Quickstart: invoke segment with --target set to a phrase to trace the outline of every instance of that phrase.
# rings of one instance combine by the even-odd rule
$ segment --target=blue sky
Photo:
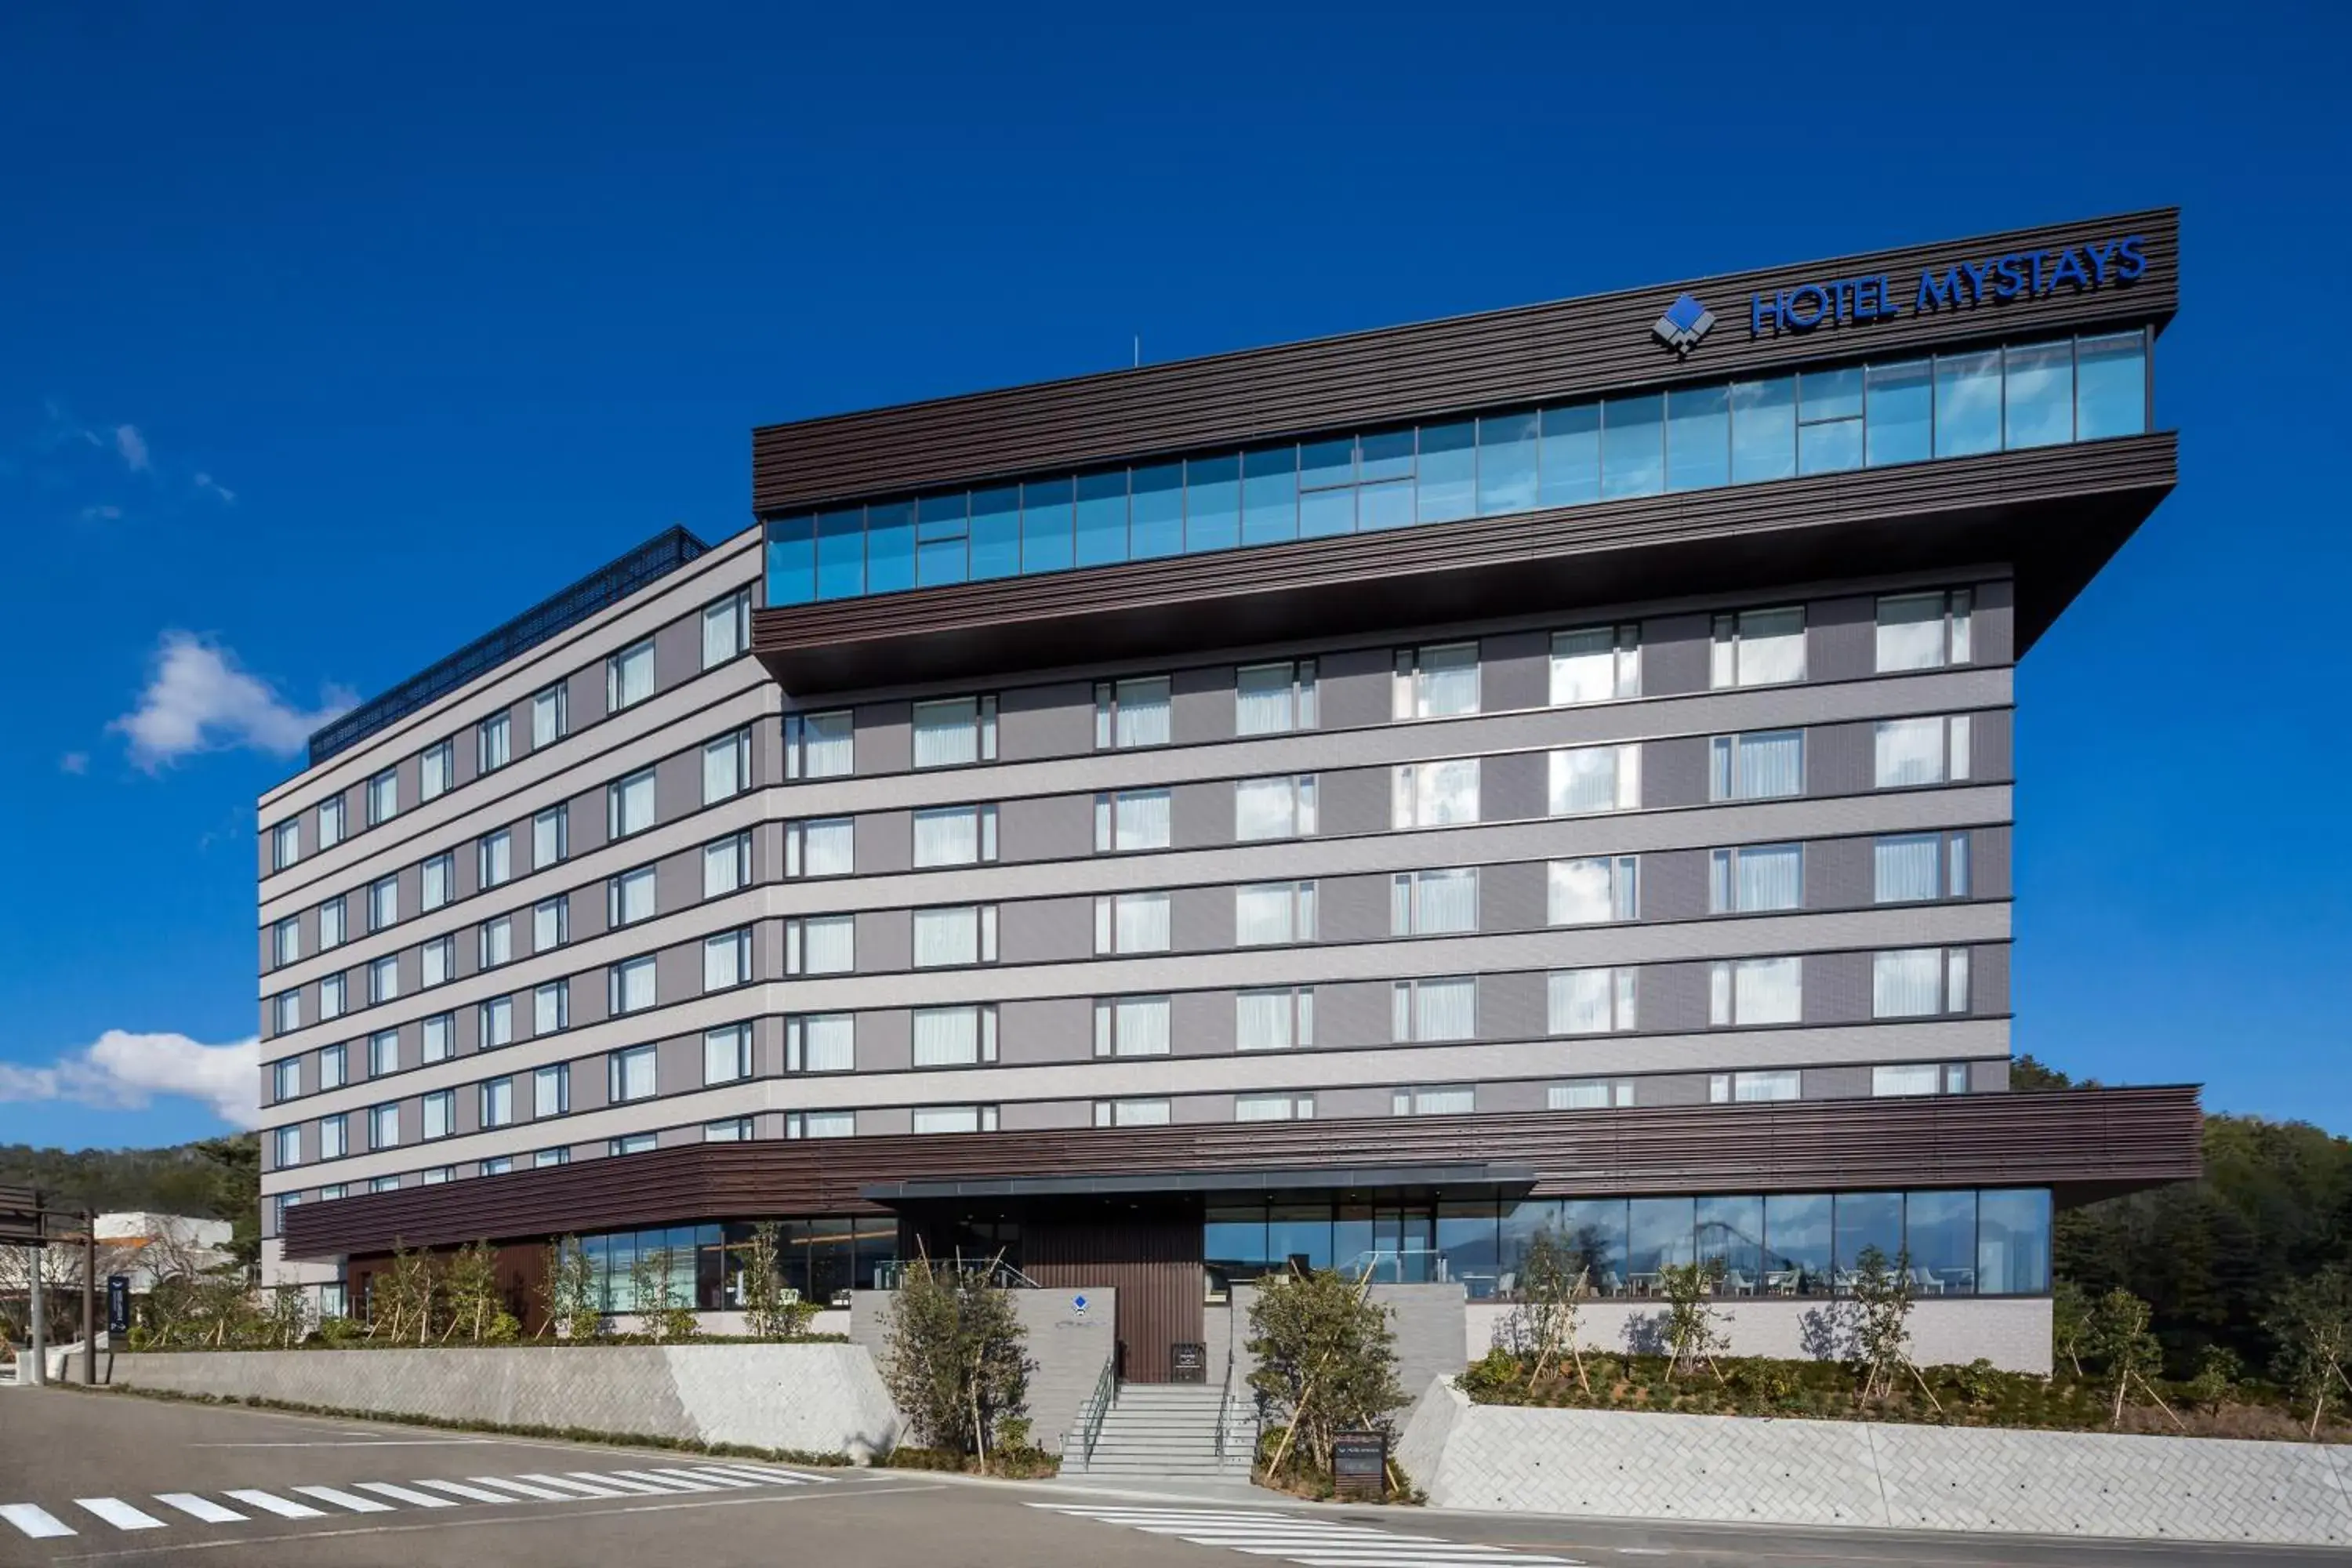
[[[0,661],[0,808],[15,825],[15,896],[0,902],[0,1142],[143,1144],[215,1131],[254,1086],[232,1047],[255,1031],[253,807],[318,710],[382,689],[673,521],[715,539],[748,523],[748,428],[756,423],[1126,364],[1135,335],[1153,360],[2145,205],[2184,206],[2184,311],[2158,352],[2159,417],[2183,430],[2182,486],[2021,669],[2017,1046],[2107,1080],[2205,1080],[2210,1106],[2352,1127],[2347,700],[2344,382],[2304,323],[2343,306],[2347,132],[2315,61],[2352,46],[2342,6],[2273,4],[1832,13],[1776,6],[1326,8],[609,6],[409,5],[379,26],[350,6],[22,4],[0,17],[0,611],[15,657]]]

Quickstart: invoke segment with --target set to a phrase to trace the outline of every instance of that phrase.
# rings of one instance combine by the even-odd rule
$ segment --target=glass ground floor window
[[[747,1266],[754,1222],[730,1221],[584,1235],[579,1239],[589,1262],[593,1301],[606,1313],[629,1313],[658,1304],[663,1294],[670,1305],[690,1305],[701,1310],[740,1310],[745,1303]],[[886,1273],[898,1254],[898,1222],[890,1215],[783,1218],[777,1221],[777,1269],[782,1287],[823,1306],[851,1289],[875,1289],[877,1275]]]

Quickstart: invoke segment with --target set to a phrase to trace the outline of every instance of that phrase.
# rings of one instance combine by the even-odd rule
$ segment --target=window
[[[1947,836],[1934,833],[1880,837],[1874,843],[1874,901],[1881,903],[1930,900],[1945,897],[1968,897],[1969,867],[1968,835],[1963,832]]]
[[[1396,1115],[1433,1115],[1467,1114],[1475,1111],[1475,1089],[1470,1086],[1397,1088],[1392,1093],[1392,1113]]]
[[[1759,799],[1798,795],[1803,793],[1803,731],[1781,731],[1713,737],[1710,743],[1710,799],[1716,801]]]
[[[1872,1094],[1874,1098],[1931,1096],[1940,1092],[1967,1093],[1966,1064],[1952,1064],[1948,1067],[1932,1064],[1874,1065],[1872,1070]]]
[[[1879,721],[1874,731],[1874,784],[1879,788],[1920,786],[1966,781],[1970,775],[1970,719],[1969,715]]]
[[[320,984],[319,1003],[319,1017],[322,1021],[340,1016],[347,1010],[347,976],[342,971],[323,976]]]
[[[1170,1053],[1170,997],[1159,995],[1099,998],[1094,1002],[1095,1056],[1102,1057],[1164,1056]]]
[[[995,861],[998,858],[998,807],[992,804],[916,810],[912,817],[912,863],[916,868],[968,865]],[[840,869],[848,870],[845,858]]]
[[[854,739],[853,714],[847,710],[819,713],[796,713],[785,715],[786,776],[793,779],[845,776],[854,772]]]
[[[561,803],[534,815],[532,834],[534,868],[544,869],[562,860],[569,856],[568,803]]]
[[[749,830],[706,845],[702,854],[703,892],[706,899],[723,896],[750,886],[752,879],[752,838]]]
[[[995,904],[916,910],[913,913],[912,964],[919,968],[995,962],[997,955],[998,911]]]
[[[750,1024],[736,1024],[705,1031],[703,1042],[704,1082],[708,1086],[750,1079],[752,1072],[752,1031]]]
[[[369,1037],[367,1044],[370,1077],[379,1079],[392,1075],[399,1070],[398,1036],[396,1029],[374,1032]]]
[[[752,1120],[747,1116],[706,1123],[703,1130],[703,1142],[745,1142],[751,1141],[753,1134]]]
[[[343,1045],[338,1044],[322,1047],[319,1055],[318,1089],[322,1091],[342,1087],[346,1081],[346,1049]]]
[[[1235,839],[1243,842],[1310,836],[1317,832],[1317,782],[1315,774],[1241,780],[1235,784]]]
[[[1141,892],[1097,896],[1094,900],[1095,952],[1098,955],[1117,953],[1163,952],[1170,951],[1171,936],[1171,898],[1167,891]]]
[[[608,837],[615,839],[650,829],[656,820],[656,772],[650,767],[608,785]]]
[[[1637,742],[1617,745],[1584,747],[1552,751],[1549,756],[1549,812],[1554,816],[1639,809],[1641,803],[1641,747]]]
[[[854,872],[854,819],[845,817],[790,823],[786,826],[786,875],[793,878],[845,876]],[[923,838],[922,814],[916,814],[917,865],[925,864],[919,858]]]
[[[289,1167],[300,1163],[299,1151],[300,1131],[299,1124],[277,1128],[274,1133],[274,1163],[277,1168]]]
[[[568,734],[568,688],[561,682],[535,694],[531,700],[532,746],[534,751],[549,746]]]
[[[1440,718],[1476,714],[1480,710],[1480,672],[1477,643],[1466,642],[1398,650],[1394,659],[1393,715],[1398,720]]]
[[[707,742],[702,751],[702,801],[705,805],[714,805],[750,788],[751,781],[751,749],[750,731],[746,730]]]
[[[1165,676],[1099,682],[1095,685],[1095,744],[1097,749],[1121,749],[1165,745],[1171,741],[1171,682]]]
[[[1475,1037],[1475,982],[1474,977],[1462,976],[1395,982],[1392,994],[1392,1039],[1398,1042],[1442,1042],[1466,1040]]]
[[[454,752],[451,741],[445,740],[425,749],[420,757],[420,800],[431,800],[454,785]]]
[[[449,1137],[454,1131],[454,1091],[449,1089],[426,1092],[422,1098],[422,1137],[428,1142]]]
[[[1404,764],[1392,769],[1393,826],[1400,829],[1475,823],[1479,819],[1480,764],[1476,758]]]
[[[703,946],[703,988],[706,994],[747,984],[753,978],[752,932],[747,928],[706,938]]]
[[[855,916],[848,914],[788,920],[785,923],[787,974],[796,975],[851,973],[855,968]]]
[[[1710,969],[1710,1024],[1717,1026],[1752,1026],[1794,1024],[1801,1020],[1801,959],[1790,956],[1715,963]]]
[[[322,801],[320,805],[320,847],[322,851],[338,844],[346,837],[347,828],[345,799],[340,793]]]
[[[337,1114],[322,1118],[320,1126],[320,1157],[322,1160],[344,1157],[349,1152],[348,1124],[345,1115]]]
[[[569,1063],[560,1063],[536,1068],[533,1074],[533,1115],[536,1120],[569,1114]]]
[[[1236,733],[1245,736],[1313,729],[1318,726],[1317,665],[1313,658],[1244,667],[1236,671]]]
[[[420,869],[420,909],[428,911],[440,908],[451,901],[456,895],[454,852],[445,852],[423,861]]]
[[[607,880],[607,925],[615,928],[631,925],[651,918],[656,913],[656,871],[651,865],[619,873]]]
[[[916,1008],[912,1015],[912,1063],[915,1068],[943,1068],[994,1063],[998,1058],[998,1016],[993,1005]]]
[[[399,1109],[397,1103],[374,1106],[368,1111],[371,1150],[383,1150],[396,1147],[400,1144]]]
[[[616,1015],[637,1012],[655,1005],[656,998],[656,964],[654,956],[646,955],[615,963],[608,970],[608,1012]]]
[[[479,1163],[479,1173],[485,1177],[508,1174],[513,1170],[513,1157],[501,1155],[485,1158]]]
[[[512,1000],[510,996],[499,996],[479,1003],[478,1049],[485,1050],[509,1046],[514,1039]]]
[[[569,942],[569,893],[538,902],[533,909],[533,952],[544,952],[563,945]]]
[[[1550,647],[1549,702],[1555,707],[1637,697],[1641,694],[1641,642],[1638,624],[1580,629],[1555,634]]]
[[[1272,945],[1316,940],[1317,884],[1312,880],[1245,885],[1235,889],[1235,942],[1237,946]]]
[[[513,958],[513,931],[511,916],[501,916],[483,923],[478,929],[478,967],[484,970],[499,967],[511,962]]]
[[[366,899],[368,930],[371,933],[381,931],[395,923],[398,919],[398,880],[395,875],[379,879],[368,885]]]
[[[397,955],[388,955],[371,962],[368,967],[368,995],[371,1004],[380,1004],[395,999],[399,994],[399,965]]]
[[[655,645],[650,637],[608,657],[606,663],[607,712],[617,712],[643,701],[653,694],[655,684]]]
[[[793,1073],[849,1072],[856,1068],[854,1015],[845,1013],[789,1017],[786,1022],[786,1072]]]
[[[1303,1121],[1314,1119],[1314,1097],[1310,1094],[1269,1093],[1236,1095],[1234,1121],[1242,1122],[1261,1121]]]
[[[1547,1089],[1547,1109],[1553,1110],[1589,1110],[1632,1107],[1636,1102],[1633,1082],[1588,1079],[1552,1085]]]
[[[1478,929],[1478,875],[1475,868],[1451,868],[1396,874],[1391,882],[1391,934],[1404,936],[1473,932]]]
[[[622,1135],[610,1140],[608,1147],[610,1155],[616,1157],[653,1152],[658,1146],[656,1134],[649,1132]]]
[[[1125,1099],[1094,1101],[1093,1115],[1094,1125],[1099,1128],[1168,1125],[1171,1121],[1171,1102],[1165,1099]]]
[[[544,1037],[561,1032],[569,1026],[569,985],[568,977],[539,984],[533,991],[533,1037]]]
[[[272,1064],[272,1097],[274,1101],[283,1101],[299,1096],[299,1059],[289,1058]]]
[[[707,607],[701,613],[701,668],[708,670],[742,653],[749,646],[751,595],[747,587]]]
[[[396,771],[388,769],[374,775],[369,780],[366,792],[368,822],[371,826],[391,820],[398,812],[398,780]]]
[[[298,819],[275,825],[271,831],[272,870],[283,870],[294,864],[300,856],[300,825]]]
[[[852,1137],[856,1134],[855,1112],[847,1110],[792,1112],[786,1114],[786,1139],[814,1139]]]
[[[912,763],[918,769],[965,764],[996,760],[998,701],[993,694],[915,702],[912,709]]]
[[[1559,970],[1548,975],[1548,1032],[1553,1035],[1581,1035],[1627,1031],[1636,1028],[1637,971],[1631,967]]]
[[[477,727],[478,774],[487,774],[506,765],[511,760],[511,741],[509,714],[499,712],[479,722]]]
[[[483,889],[494,888],[509,880],[512,875],[512,846],[510,830],[502,828],[478,839],[478,885]]]
[[[608,1055],[608,1098],[614,1104],[653,1098],[656,1092],[656,1048],[646,1045],[613,1051]]]
[[[1873,988],[1873,1017],[1882,1019],[1968,1013],[1969,951],[1963,947],[1901,950],[1877,952],[1874,958]]]
[[[1638,857],[1587,857],[1549,863],[1548,870],[1548,922],[1553,925],[1590,924],[1636,920],[1640,917]]]
[[[1311,987],[1244,989],[1236,994],[1236,1049],[1243,1051],[1279,1050],[1311,1047],[1314,1043],[1314,993]]]
[[[287,918],[275,922],[271,929],[271,960],[273,966],[283,966],[297,962],[300,956],[299,918]]]
[[[324,951],[339,946],[348,938],[347,905],[344,897],[340,895],[321,903],[319,909],[320,931],[320,949]]]
[[[427,988],[448,983],[457,977],[456,947],[454,933],[426,940],[421,946],[421,986]]]
[[[427,1064],[448,1059],[454,1053],[454,1014],[443,1014],[425,1018],[421,1026],[421,1060]]]
[[[1802,852],[1800,845],[1789,844],[1717,849],[1711,853],[1709,913],[1752,912],[1797,910],[1802,906]]]
[[[1971,619],[1973,594],[1969,588],[1882,597],[1877,602],[1874,668],[1880,673],[1935,668],[1970,662],[1972,655]]]
[[[1145,789],[1095,795],[1096,849],[1099,852],[1128,852],[1166,848],[1171,845],[1171,792],[1165,789]]]
[[[1721,1103],[1796,1100],[1800,1098],[1801,1074],[1792,1068],[1710,1075],[1709,1102]]]
[[[514,1079],[510,1077],[502,1077],[483,1082],[480,1086],[479,1123],[485,1129],[504,1127],[511,1124],[514,1119]]]
[[[399,1190],[403,1180],[397,1175],[376,1176],[370,1180],[368,1190],[372,1193]]]
[[[995,1105],[955,1105],[915,1108],[912,1120],[914,1133],[966,1133],[998,1131],[999,1110]]]
[[[1709,685],[1717,689],[1785,683],[1805,679],[1805,613],[1801,606],[1716,615],[1714,618]]]

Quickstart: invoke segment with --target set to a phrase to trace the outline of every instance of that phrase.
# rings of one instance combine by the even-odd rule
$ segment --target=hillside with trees
[[[250,1267],[258,1253],[259,1134],[243,1133],[158,1149],[87,1149],[73,1151],[18,1144],[0,1146],[0,1185],[30,1186],[39,1191],[47,1204],[61,1210],[104,1212],[142,1211],[230,1221],[236,1226],[230,1250]]]

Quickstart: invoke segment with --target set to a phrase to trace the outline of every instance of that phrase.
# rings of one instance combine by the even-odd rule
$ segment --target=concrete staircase
[[[1119,1384],[1110,1409],[1106,1412],[1090,1458],[1085,1453],[1083,1436],[1094,1414],[1090,1399],[1064,1446],[1062,1475],[1096,1477],[1248,1479],[1256,1423],[1247,1397],[1227,1400],[1221,1387],[1197,1384]],[[1220,1429],[1224,1436],[1222,1458],[1219,1452]]]

